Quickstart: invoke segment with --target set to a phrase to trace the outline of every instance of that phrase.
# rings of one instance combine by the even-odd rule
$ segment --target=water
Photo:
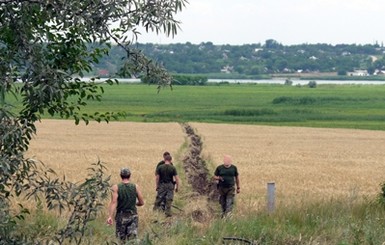
[[[223,82],[236,83],[246,83],[265,84],[283,84],[285,83],[285,79],[267,79],[257,80],[237,79],[209,79],[208,82],[217,83]],[[315,81],[318,84],[347,84],[368,85],[381,85],[385,84],[385,81],[376,81],[354,80],[317,80],[311,79],[311,81]],[[299,84],[300,85],[306,85],[308,84],[310,80],[303,80],[293,79],[292,81],[292,85],[294,86]]]
[[[208,83],[214,83],[227,82],[233,84],[241,83],[243,84],[247,83],[260,84],[284,84],[286,79],[264,79],[260,80],[242,79],[208,79]],[[385,81],[376,81],[354,80],[312,80],[310,81],[314,81],[318,84],[347,84],[368,85],[384,85]],[[119,78],[119,83],[139,83],[141,79],[123,78]],[[292,79],[292,86],[299,85],[307,85],[310,80],[306,80]],[[102,78],[98,81],[102,82],[108,79],[106,78]],[[83,78],[82,81],[88,81],[90,78]]]
[[[140,79],[132,78],[115,78],[118,79],[119,83],[139,83],[141,82]],[[114,78],[101,78],[94,81],[97,82],[103,82],[109,79],[116,79]],[[84,78],[80,78],[80,80],[86,82],[90,81],[90,78],[92,77],[82,77]]]

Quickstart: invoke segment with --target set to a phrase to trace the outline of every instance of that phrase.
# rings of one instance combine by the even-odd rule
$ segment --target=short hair
[[[171,155],[166,155],[164,158],[165,161],[171,161],[172,159]]]
[[[170,153],[166,151],[166,152],[163,153],[163,157],[165,157],[171,155]]]
[[[130,170],[127,168],[122,168],[120,171],[120,175],[122,179],[129,179],[131,174]]]

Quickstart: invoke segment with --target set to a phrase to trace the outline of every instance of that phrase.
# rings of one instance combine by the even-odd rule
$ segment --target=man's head
[[[130,168],[122,168],[120,171],[120,175],[122,179],[129,179],[131,175],[131,173],[129,169]]]
[[[171,155],[166,155],[164,158],[165,161],[167,162],[171,162],[172,160],[172,159]]]
[[[231,156],[227,155],[224,155],[224,158],[223,163],[225,167],[230,167],[232,165],[232,161]]]
[[[163,153],[163,158],[165,159],[166,156],[171,156],[171,154],[170,153],[166,151],[166,152]]]

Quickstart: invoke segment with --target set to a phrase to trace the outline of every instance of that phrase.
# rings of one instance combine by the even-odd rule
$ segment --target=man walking
[[[120,174],[122,181],[121,183],[112,186],[112,196],[110,204],[108,209],[109,213],[109,216],[107,220],[107,224],[112,225],[113,221],[113,217],[115,216],[116,230],[116,235],[123,243],[127,240],[133,239],[137,237],[138,221],[138,217],[137,210],[136,206],[144,206],[144,200],[141,192],[137,184],[130,183],[131,171],[127,168],[121,168]]]
[[[154,205],[154,210],[160,210],[163,202],[165,202],[164,210],[167,217],[171,217],[172,215],[171,210],[171,206],[173,201],[174,191],[178,192],[179,183],[179,179],[176,168],[171,164],[172,158],[169,154],[164,159],[165,163],[160,165],[156,170],[156,188],[157,194],[156,199]],[[175,178],[175,183],[174,181]]]
[[[159,166],[163,165],[165,163],[165,159],[167,156],[171,156],[171,154],[167,151],[166,150],[163,154],[163,160],[159,161],[156,167],[155,172],[155,177],[157,174],[156,170],[157,170]],[[163,199],[161,203],[159,203],[155,204],[160,206],[155,207],[153,208],[159,210],[163,210],[164,212],[165,208],[165,200]],[[172,163],[171,161],[171,165],[173,165]],[[175,181],[174,182],[175,184]]]
[[[157,169],[157,168],[165,163],[165,160],[166,156],[171,156],[171,154],[170,153],[166,151],[166,152],[163,153],[163,160],[162,160],[158,162],[155,170]],[[155,171],[155,175],[156,175],[156,171]],[[172,163],[171,164],[172,166]]]
[[[240,193],[240,184],[238,171],[236,166],[232,164],[231,157],[225,154],[223,164],[219,165],[216,169],[214,175],[214,179],[218,181],[218,188],[220,196],[219,200],[222,210],[222,218],[227,216],[231,212],[233,208],[235,192]],[[237,187],[235,191],[235,183]]]

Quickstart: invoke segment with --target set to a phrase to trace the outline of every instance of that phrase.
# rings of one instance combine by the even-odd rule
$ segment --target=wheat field
[[[240,173],[241,192],[237,197],[237,210],[252,209],[260,210],[264,208],[268,182],[274,182],[276,187],[276,205],[285,205],[289,203],[304,202],[344,197],[373,197],[380,192],[380,185],[385,179],[385,132],[347,129],[331,129],[245,125],[190,123],[203,142],[203,157],[208,160],[210,172],[221,162],[224,154],[230,154]],[[88,166],[99,159],[105,162],[114,184],[119,181],[119,169],[126,165],[132,170],[132,181],[140,186],[144,194],[146,204],[142,212],[151,210],[155,195],[154,173],[156,164],[161,158],[164,151],[169,151],[176,157],[186,139],[185,133],[178,123],[143,123],[125,122],[95,123],[76,125],[72,121],[60,120],[44,120],[37,124],[37,136],[32,140],[27,156],[40,160],[59,174],[74,182],[83,180],[86,176]],[[182,182],[182,187],[187,184]]]

